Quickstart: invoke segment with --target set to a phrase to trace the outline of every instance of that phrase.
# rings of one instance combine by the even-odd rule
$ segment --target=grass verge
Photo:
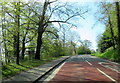
[[[117,49],[113,50],[114,49],[109,49],[107,50],[103,53],[97,52],[93,54],[90,55],[94,56],[98,56],[97,57],[109,60],[119,62],[119,58],[118,54],[117,50],[118,51]]]
[[[20,65],[18,65],[14,63],[10,63],[6,65],[3,65],[2,68],[2,79],[5,79],[15,75],[21,72],[21,71],[25,71],[34,67],[36,67],[44,64],[48,62],[50,62],[59,58],[62,58],[60,57],[46,57],[48,58],[43,58],[40,60],[27,60],[20,62]]]

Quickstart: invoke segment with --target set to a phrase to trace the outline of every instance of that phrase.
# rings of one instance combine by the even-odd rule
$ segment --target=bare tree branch
[[[35,35],[29,40],[24,43],[27,43],[33,40],[37,34],[36,32]]]
[[[57,33],[56,35],[55,33],[51,31],[46,30],[44,31],[52,34],[56,36],[57,39],[59,37]]]
[[[15,18],[15,17],[11,15],[7,10],[6,13],[13,18]]]
[[[24,13],[25,16],[29,18],[31,19],[29,20],[32,20],[35,24],[39,24],[39,23],[28,16],[25,14],[27,13],[21,12]]]

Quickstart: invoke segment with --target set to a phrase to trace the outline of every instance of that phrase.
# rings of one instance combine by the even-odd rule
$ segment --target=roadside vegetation
[[[0,61],[2,65],[2,74],[3,78],[10,77],[10,76],[33,67],[41,65],[48,62],[59,58],[63,56],[71,55],[75,55],[77,54],[76,49],[77,49],[76,44],[74,41],[73,36],[77,37],[79,40],[79,37],[75,36],[78,34],[74,34],[71,30],[71,28],[77,26],[70,20],[76,17],[80,19],[88,10],[85,8],[80,7],[82,8],[71,7],[77,5],[69,3],[64,3],[60,4],[57,0],[56,1],[50,0],[45,0],[45,2],[37,2],[33,0],[32,2],[28,0],[28,2],[22,2],[18,1],[14,2],[0,2],[0,27],[1,25],[0,32]]]
[[[52,61],[53,60],[55,60],[62,57],[63,56],[58,56],[60,57],[49,57],[43,58],[40,60],[25,60],[21,62],[20,61],[20,65],[18,65],[14,63],[7,64],[2,66],[2,79],[8,78],[19,73],[23,71],[26,71],[34,67],[36,67],[44,64]]]
[[[117,53],[119,51],[115,49],[116,50],[111,49],[109,50],[108,50],[103,53],[98,52],[90,54],[93,56],[97,56],[97,57],[109,60],[118,62],[119,61],[118,57],[119,57]]]
[[[80,40],[80,38],[77,33],[71,30],[71,29],[75,27],[76,29],[77,25],[72,21],[70,20],[74,19],[85,19],[85,15],[89,10],[85,7],[75,8],[77,7],[75,3],[71,4],[72,3],[59,3],[58,0],[43,0],[46,2],[37,2],[33,0],[32,2],[28,0],[28,2],[0,2],[0,27],[1,25],[0,32],[0,61],[2,65],[2,74],[3,78],[5,78],[20,72],[24,70],[27,70],[33,67],[35,67],[46,63],[59,58],[63,56],[72,55],[83,54],[87,54],[94,53],[93,55],[103,58],[118,61],[120,60],[120,53],[119,55],[120,49],[120,15],[119,10],[120,12],[119,2],[111,3],[107,3],[103,2],[99,5],[100,9],[99,14],[95,15],[100,15],[98,19],[99,21],[104,23],[106,27],[106,29],[102,35],[98,37],[98,49],[96,53],[95,54],[93,50],[89,49],[91,48],[91,42],[88,40]],[[80,42],[81,46],[78,46],[76,42]]]
[[[97,56],[98,57],[108,59],[113,61],[117,61],[120,62],[120,5],[119,7],[120,3],[118,2],[101,2],[99,5],[99,9],[98,20],[103,23],[104,23],[105,27],[105,30],[103,34],[98,36],[97,43],[98,41],[98,48],[96,53],[92,54],[93,55]]]
[[[79,41],[81,44],[82,45],[77,48],[77,53],[78,55],[83,54],[90,54],[94,52],[94,51],[90,49],[92,43],[88,40],[83,40],[85,41]]]

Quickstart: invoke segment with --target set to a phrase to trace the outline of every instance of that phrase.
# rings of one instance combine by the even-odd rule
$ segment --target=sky
[[[79,35],[81,40],[90,40],[88,41],[92,42],[92,44],[91,49],[92,49],[96,50],[97,48],[97,36],[102,34],[104,32],[105,28],[104,24],[103,24],[97,20],[96,16],[95,18],[95,13],[97,14],[99,13],[96,13],[98,9],[96,2],[96,1],[93,0],[93,1],[90,0],[89,2],[85,1],[85,2],[82,0],[83,1],[79,0],[64,0],[64,2],[66,1],[67,3],[67,1],[71,3],[76,2],[77,2],[78,6],[77,4],[76,7],[81,7],[81,5],[89,8],[89,11],[84,15],[82,16],[86,19],[78,18],[77,20],[77,18],[72,22],[76,23],[77,27],[73,26],[71,29],[71,31],[75,32],[76,33]],[[80,45],[80,42],[74,41],[77,42],[77,45]],[[54,23],[55,26],[59,26],[58,25]]]
[[[97,12],[97,8],[98,9],[96,4],[94,3],[96,2],[84,2],[84,5],[87,5],[90,9],[86,15],[85,14],[85,19],[83,19],[79,20],[80,27],[76,28],[74,28],[76,27],[72,28],[72,30],[77,32],[80,36],[81,40],[90,40],[92,43],[92,47],[91,48],[95,50],[97,49],[97,36],[102,34],[104,32],[105,28],[104,24],[103,24],[97,20],[96,16],[95,18],[95,13]]]

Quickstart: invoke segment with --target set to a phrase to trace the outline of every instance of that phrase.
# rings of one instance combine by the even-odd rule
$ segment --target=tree
[[[14,17],[18,18],[14,21],[17,23],[17,39],[16,37],[17,41],[17,45],[16,43],[17,47],[16,45],[17,49],[16,51],[17,53],[17,58],[16,62],[19,66],[19,52],[20,52],[19,48],[20,44],[19,46],[19,38],[20,40],[19,36],[20,38],[19,34],[20,24],[20,2],[15,3],[17,4],[16,7],[16,16]]]
[[[105,28],[106,28],[99,41],[98,40],[98,45],[100,52],[103,52],[101,53],[108,51],[112,51],[113,49],[113,53],[116,52],[114,53],[118,52],[116,55],[114,54],[114,57],[118,57],[114,59],[119,60],[120,43],[120,22],[119,24],[120,19],[120,15],[119,10],[120,12],[119,2],[113,2],[115,3],[111,2],[102,2],[101,7],[100,5],[101,9],[99,10],[101,10],[100,15],[102,16],[98,18],[100,18],[100,21],[104,22],[105,26]]]
[[[82,11],[80,10],[76,10],[74,7],[72,10],[71,5],[68,4],[70,3],[58,4],[53,5],[51,4],[58,2],[56,1],[44,0],[46,1],[42,3],[36,2],[30,2],[26,3],[18,2],[14,2],[6,3],[1,11],[3,10],[5,11],[1,12],[5,14],[0,16],[2,16],[2,21],[1,26],[2,24],[2,30],[4,38],[4,45],[5,53],[9,53],[4,55],[8,56],[7,55],[11,57],[16,58],[16,63],[19,64],[20,60],[24,60],[25,52],[26,54],[25,49],[27,48],[30,50],[36,50],[35,56],[35,59],[40,59],[41,55],[39,54],[44,52],[41,51],[41,49],[43,50],[47,48],[48,45],[50,55],[54,55],[54,53],[58,53],[58,55],[62,55],[64,54],[62,50],[63,50],[63,47],[61,46],[63,43],[64,42],[66,46],[65,49],[67,49],[71,46],[67,45],[70,44],[73,47],[75,52],[75,45],[74,41],[67,41],[65,42],[65,40],[62,42],[58,35],[58,31],[56,27],[53,26],[53,23],[64,24],[66,24],[72,26],[73,24],[71,20],[72,19],[75,17],[83,17],[80,15],[82,15],[87,12],[86,10]],[[46,38],[50,40],[49,42],[51,44],[49,45],[46,43],[42,43],[47,40],[43,39]],[[64,38],[62,39],[66,39],[65,37],[65,33],[62,34],[64,34]],[[54,52],[50,52],[50,47],[51,49],[52,47],[51,51],[53,51]],[[66,30],[66,27],[64,27],[64,30]],[[30,48],[31,46],[34,47],[34,48]],[[58,47],[59,49],[54,49]],[[53,34],[54,35],[49,35],[49,34]],[[68,44],[66,42],[70,42]],[[52,18],[55,17],[55,19]],[[35,41],[36,39],[37,41],[37,42]],[[12,60],[10,59],[9,59],[10,61]],[[56,45],[51,45],[54,44]],[[45,35],[46,34],[48,35]],[[51,37],[48,37],[49,36]],[[37,44],[34,44],[35,43]],[[44,44],[46,45],[43,45]],[[36,47],[36,49],[35,48]]]
[[[25,44],[30,43],[31,43],[31,42],[35,37],[36,39],[36,27],[35,29],[36,25],[37,24],[34,24],[29,18],[33,19],[31,18],[36,19],[34,18],[35,14],[32,14],[31,16],[32,11],[33,12],[30,8],[26,8],[26,4],[24,7],[24,11],[22,13],[23,17],[22,15],[23,19],[22,17],[21,19],[23,23],[21,25],[22,35],[21,33],[22,37],[22,50],[21,48],[22,51],[21,56],[22,60],[24,60],[25,52],[26,47]],[[27,17],[26,15],[27,13]],[[25,19],[27,20],[24,20]]]
[[[117,19],[117,28],[118,28],[118,52],[120,52],[120,7],[119,7],[119,2],[115,2],[115,6],[116,6],[116,19]],[[118,54],[119,54],[119,53]]]
[[[107,33],[108,32],[104,32],[98,42],[98,46],[99,50],[101,53],[105,52],[105,50],[113,46],[113,43],[111,37],[110,37],[106,35],[103,35]],[[109,32],[108,33],[109,35]]]
[[[91,46],[91,42],[88,40],[81,41],[80,39],[81,46],[77,49],[77,53],[80,54],[90,54],[91,52],[90,48],[89,47]]]
[[[4,30],[5,24],[5,14],[4,7],[5,3],[1,4],[2,8],[1,9],[2,13],[1,17],[1,21],[2,25],[1,23],[2,28],[1,32],[2,30],[2,34],[3,40],[2,38],[3,45],[5,49],[5,62],[8,63],[8,58],[7,60],[8,56],[8,52],[6,39],[5,36],[6,38],[6,30]]]
[[[9,54],[5,54],[5,56],[9,55],[9,58],[13,56],[13,57],[16,57],[16,63],[19,64],[20,55],[19,51],[20,53],[21,47],[21,39],[22,41],[22,59],[24,56],[25,48],[25,44],[32,40],[34,38],[32,37],[28,38],[31,40],[26,41],[26,39],[29,39],[25,37],[29,37],[28,32],[29,34],[32,33],[33,35],[32,31],[33,33],[33,30],[30,30],[29,27],[32,28],[34,26],[35,28],[34,24],[32,24],[29,18],[24,15],[26,14],[22,13],[21,14],[21,10],[25,10],[24,11],[27,15],[27,12],[25,11],[29,10],[25,7],[27,6],[21,2],[15,2],[7,3],[7,1],[4,5],[4,10],[3,8],[4,16],[2,18],[4,19],[4,23],[2,25],[3,29],[4,41],[5,39],[4,43],[4,47],[6,50],[6,52],[4,52]],[[11,55],[12,51],[14,51],[14,56],[13,55],[12,53]],[[8,48],[8,53],[7,51]],[[5,43],[6,41],[6,45]],[[32,16],[31,17],[32,19]]]
[[[99,21],[103,22],[106,28],[105,32],[103,33],[103,37],[105,38],[101,38],[102,40],[103,42],[103,40],[108,42],[109,41],[110,46],[106,46],[108,47],[111,47],[112,44],[113,49],[116,49],[116,44],[118,44],[117,38],[119,37],[117,37],[118,33],[117,35],[118,32],[116,24],[117,26],[116,14],[115,16],[116,12],[114,3],[110,2],[101,2],[100,7],[101,7],[100,12],[101,17],[100,15],[99,17]],[[110,43],[111,41],[111,45]]]
[[[47,27],[49,23],[57,22],[58,23],[62,22],[63,23],[68,23],[69,25],[68,21],[72,18],[76,16],[80,16],[88,11],[81,12],[83,13],[76,11],[74,11],[66,7],[67,5],[67,4],[60,6],[58,6],[58,5],[53,8],[50,7],[52,3],[57,2],[55,1],[51,1],[50,3],[50,0],[45,0],[45,2],[43,4],[41,13],[39,14],[35,11],[38,16],[39,20],[35,23],[38,25],[37,30],[38,37],[37,38],[37,45],[36,50],[35,59],[40,59],[40,54],[42,43],[42,38],[44,31],[45,33],[46,27]],[[58,15],[60,19],[55,20],[51,20],[51,18],[54,12],[55,14],[57,10],[58,13],[59,11],[59,15]],[[63,15],[64,19],[61,18],[61,15]],[[48,8],[50,8],[49,13],[48,11],[47,12]],[[50,14],[48,16],[46,15],[48,13]],[[69,12],[66,11],[70,10],[69,11]]]
[[[103,2],[101,5],[103,9],[102,8],[103,12],[102,13],[104,14],[104,18],[103,16],[102,20],[107,22],[105,23],[106,27],[110,27],[109,28],[109,32],[110,31],[109,33],[111,34],[111,40],[112,38],[111,42],[113,43],[112,47],[113,45],[113,49],[115,49],[115,40],[114,29],[113,31],[114,27],[112,19],[114,17],[112,15],[114,14],[111,12],[114,12],[113,8],[112,3],[109,3]],[[107,29],[108,29],[108,28],[107,28]]]
[[[15,37],[16,37],[17,28],[15,22],[16,19],[17,21],[17,17],[15,20],[15,16],[16,15],[12,16],[13,14],[11,14],[11,11],[12,10],[11,6],[13,3],[12,4],[7,2],[3,2],[5,3],[1,3],[3,7],[2,8],[2,12],[4,13],[3,16],[1,15],[3,17],[0,17],[4,20],[1,20],[5,22],[2,23],[3,39],[4,39],[3,42],[4,42],[5,54],[6,58],[5,58],[7,61],[7,58],[10,63],[10,56],[12,49],[11,48],[13,41],[11,40],[12,36],[14,39],[14,43],[15,57],[17,52],[16,51],[17,47],[16,49],[16,43],[17,41]],[[16,11],[12,12],[14,13]],[[11,9],[8,8],[10,7]],[[9,10],[10,12],[8,12]],[[12,27],[14,28],[11,28]]]
[[[88,40],[82,40],[84,41],[80,40],[78,41],[80,42],[82,46],[84,46],[88,48],[92,46],[91,45],[92,43]]]

